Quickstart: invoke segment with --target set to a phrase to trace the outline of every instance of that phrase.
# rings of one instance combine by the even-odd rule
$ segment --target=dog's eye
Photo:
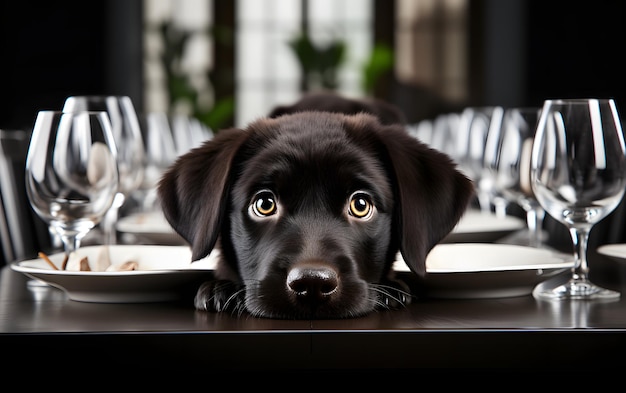
[[[349,214],[358,218],[366,219],[370,217],[373,212],[373,205],[370,196],[362,192],[355,192],[351,197],[349,203]]]
[[[277,205],[273,193],[269,191],[263,191],[256,194],[251,204],[251,209],[256,216],[262,217],[269,216],[276,213],[277,209]]]

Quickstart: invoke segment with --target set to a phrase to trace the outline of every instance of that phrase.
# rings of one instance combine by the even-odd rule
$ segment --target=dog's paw
[[[404,307],[410,304],[412,299],[411,291],[408,285],[403,281],[399,279],[393,279],[382,283],[382,289],[379,294],[381,307],[388,309],[396,309]]]
[[[235,283],[225,280],[214,280],[210,281],[207,281],[201,284],[196,293],[194,300],[194,305],[197,310],[216,312],[221,312],[227,310],[235,310],[243,301],[242,296],[243,292]]]

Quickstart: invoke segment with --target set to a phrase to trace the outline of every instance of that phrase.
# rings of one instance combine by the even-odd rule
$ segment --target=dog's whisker
[[[380,296],[376,296],[372,299],[370,299],[375,307],[376,308],[385,309],[389,309],[389,305],[382,301]]]
[[[388,296],[388,294],[386,291],[370,286],[371,290],[370,295],[372,295],[368,297],[368,300],[373,304],[375,308],[380,308],[387,309],[390,307],[383,300],[382,301],[383,297]]]
[[[231,294],[226,300],[224,304],[224,308],[227,309],[230,307],[232,301],[233,302],[235,303],[234,309],[235,308],[239,305],[238,298],[242,293],[245,293],[245,288],[241,288]]]
[[[235,291],[228,297],[224,305],[224,309],[231,309],[231,314],[240,317],[244,314],[248,313],[252,314],[252,312],[247,309],[246,302],[246,296],[248,296],[248,291],[246,288],[250,289],[261,284],[259,280],[246,280],[245,284],[243,284]]]
[[[374,296],[374,297],[368,299],[371,303],[373,307],[373,309],[388,309],[388,306],[383,303],[379,298],[378,296]]]
[[[385,297],[392,300],[396,302],[404,307],[406,306],[406,298],[410,296],[410,294],[398,288],[392,286],[380,284],[372,284],[370,287],[371,289],[379,294],[378,299],[375,300],[376,304],[385,308],[388,309],[389,305],[384,300]],[[392,295],[392,291],[398,293],[398,296]]]
[[[394,291],[407,296],[411,296],[411,293],[402,289],[398,287],[393,286],[384,284],[372,284],[384,290],[390,289]]]
[[[377,284],[378,289],[377,290],[381,293],[383,293],[394,300],[398,301],[399,303],[406,304],[407,300],[411,298],[411,293],[402,289],[398,287],[391,286],[382,284]],[[397,296],[393,296],[392,293],[397,294]]]
[[[240,317],[243,315],[247,312],[245,305],[243,302],[238,302],[240,303],[237,303],[233,310],[232,314],[238,316],[236,317]]]

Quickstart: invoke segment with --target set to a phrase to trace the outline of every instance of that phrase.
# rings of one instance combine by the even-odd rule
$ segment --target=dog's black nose
[[[338,289],[338,276],[336,271],[329,267],[322,267],[313,265],[294,266],[289,272],[287,278],[287,286],[298,296],[314,302],[325,300],[334,292]]]

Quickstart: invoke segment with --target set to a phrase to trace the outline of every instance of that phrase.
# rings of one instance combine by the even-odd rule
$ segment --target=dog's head
[[[365,98],[359,99],[343,97],[331,91],[317,91],[305,94],[299,100],[292,104],[286,105],[280,105],[274,108],[267,116],[271,118],[276,118],[285,114],[291,114],[306,111],[328,112],[352,115],[363,113],[368,113],[376,116],[383,125],[398,124],[406,124],[406,118],[399,108],[385,101],[374,98]]]
[[[177,232],[190,243],[194,261],[206,257],[218,243],[221,247],[222,258],[216,270],[218,278],[240,282],[245,288],[245,308],[254,315],[274,317],[343,317],[360,315],[373,310],[378,304],[379,284],[385,281],[398,250],[412,270],[419,275],[425,274],[425,257],[434,245],[450,232],[465,210],[473,189],[469,180],[456,170],[449,157],[428,147],[409,135],[401,125],[382,125],[375,117],[365,114],[350,115],[322,112],[302,112],[257,120],[244,129],[221,130],[212,140],[180,157],[164,176],[159,184],[159,193],[166,218]]]

